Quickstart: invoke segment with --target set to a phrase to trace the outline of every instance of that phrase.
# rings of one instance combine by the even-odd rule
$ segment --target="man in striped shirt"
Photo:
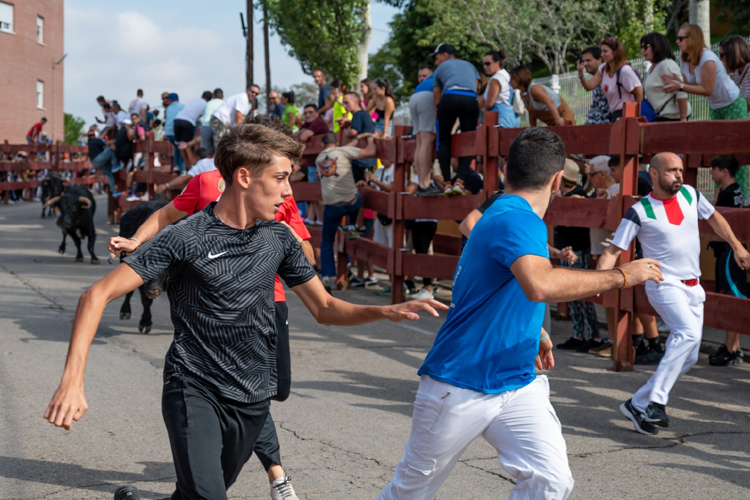
[[[229,128],[216,149],[216,163],[226,184],[222,198],[177,225],[165,229],[82,295],[74,322],[64,374],[44,417],[52,424],[69,429],[88,409],[82,385],[87,355],[105,306],[116,298],[135,289],[157,273],[167,270],[169,278],[168,292],[175,337],[165,359],[162,411],[170,440],[177,477],[177,491],[171,499],[223,499],[249,457],[268,414],[270,398],[276,394],[277,386],[274,350],[274,278],[278,273],[299,297],[320,324],[350,326],[386,319],[397,321],[418,319],[418,309],[437,315],[436,309],[448,308],[432,299],[382,307],[352,305],[328,295],[291,231],[272,219],[292,190],[288,180],[292,170],[291,161],[301,156],[303,146],[290,137],[264,126],[242,124]]]
[[[658,260],[664,279],[660,284],[645,282],[646,292],[651,305],[670,328],[671,332],[666,343],[666,351],[655,373],[644,386],[635,393],[632,398],[620,406],[621,412],[634,423],[636,431],[643,434],[657,434],[657,426],[668,427],[669,421],[666,410],[669,394],[676,381],[694,365],[698,358],[703,325],[703,307],[705,292],[699,283],[701,242],[698,227],[699,219],[706,220],[719,237],[730,244],[734,251],[737,264],[744,269],[750,268],[750,255],[735,236],[725,218],[694,188],[683,184],[683,161],[674,153],[661,153],[653,157],[649,170],[654,190],[630,208],[625,214],[611,244],[603,253],[598,264],[599,269],[611,269],[622,251],[628,248],[636,235],[642,246],[644,257]]]

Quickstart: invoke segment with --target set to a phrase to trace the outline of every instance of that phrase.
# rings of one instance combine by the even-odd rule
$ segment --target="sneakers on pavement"
[[[130,485],[125,485],[117,488],[114,494],[114,500],[140,500],[141,498],[138,490],[136,486]]]
[[[291,484],[291,477],[289,476],[284,477],[282,482],[272,485],[270,489],[271,500],[299,500]]]
[[[323,277],[322,280],[321,280],[326,291],[327,292],[332,295],[331,281],[329,277]]]
[[[583,344],[575,349],[576,352],[588,353],[592,349],[600,347],[603,342],[601,339],[597,340],[593,339],[589,339]]]
[[[663,356],[663,353],[661,354],[654,350],[655,349],[649,349],[642,353],[636,352],[634,363],[636,365],[649,365],[658,364]]]
[[[352,277],[350,280],[349,287],[351,288],[364,287],[365,285],[365,280],[361,278],[357,277]]]
[[[734,352],[729,352],[725,344],[722,344],[716,352],[709,356],[709,363],[713,366],[733,366],[744,362],[744,352],[740,349]]]
[[[570,337],[566,342],[559,344],[555,348],[565,350],[572,350],[576,349],[587,342],[582,339],[574,337]]]
[[[366,287],[377,284],[380,280],[375,276],[367,276],[369,277],[364,280],[364,286]]]
[[[434,299],[434,293],[430,292],[424,288],[422,288],[419,292],[409,297],[409,300],[419,300]]]
[[[598,355],[602,357],[606,357],[609,358],[613,357],[613,354],[614,344],[607,342],[608,346],[603,348],[596,353]]]
[[[646,410],[645,421],[662,427],[669,427],[669,419],[666,413],[665,405],[657,403],[653,403],[648,406]]]
[[[645,420],[646,415],[643,414],[633,407],[631,398],[627,401],[619,406],[620,410],[624,416],[633,422],[635,429],[638,433],[649,435],[654,435],[658,433],[658,430],[655,425]]]
[[[597,346],[593,347],[587,351],[588,353],[593,354],[597,354],[602,351],[612,346],[613,344],[608,340],[602,340]]]

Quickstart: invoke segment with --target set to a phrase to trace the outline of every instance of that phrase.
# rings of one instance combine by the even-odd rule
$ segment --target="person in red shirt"
[[[137,247],[154,237],[161,229],[185,217],[200,211],[211,203],[218,201],[225,187],[225,182],[218,170],[202,173],[191,179],[183,192],[170,203],[153,214],[138,230],[132,238],[112,237],[108,244],[109,251],[113,254],[136,251]],[[277,274],[275,282],[274,293],[276,312],[276,327],[277,341],[276,348],[278,383],[278,394],[273,399],[284,402],[289,396],[291,381],[290,352],[288,322],[288,313],[283,286]],[[278,439],[273,421],[270,414],[256,444],[254,450],[267,472],[272,486],[277,482],[282,485],[288,476],[281,466]],[[289,196],[276,212],[275,220],[287,226],[301,245],[308,260],[314,265],[313,249],[309,241],[311,236],[300,215],[294,198]]]
[[[26,139],[28,144],[36,144],[37,142],[43,126],[47,121],[46,117],[42,117],[40,121],[33,125],[29,131],[28,131]]]

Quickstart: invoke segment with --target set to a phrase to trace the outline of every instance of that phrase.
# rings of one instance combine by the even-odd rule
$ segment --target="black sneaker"
[[[364,287],[365,283],[364,279],[358,277],[354,277],[350,279],[350,282],[349,287],[351,288]]]
[[[596,348],[602,345],[602,341],[600,340],[589,339],[579,347],[575,348],[576,352],[588,353],[589,350]]]
[[[716,352],[709,356],[709,361],[712,366],[731,366],[743,363],[744,361],[744,355],[741,349],[739,349],[732,353],[728,351],[726,345],[722,344]]]
[[[646,421],[662,427],[669,427],[669,419],[666,414],[665,405],[654,403],[648,406],[646,411],[646,415],[644,419]]]
[[[643,353],[636,353],[635,358],[634,365],[651,365],[658,364],[663,356],[663,354],[661,354],[652,349],[649,349]]]
[[[646,416],[634,408],[632,404],[632,400],[628,400],[619,407],[622,414],[627,418],[633,422],[635,429],[638,433],[649,435],[655,435],[659,432],[655,425],[646,421],[645,418]]]
[[[114,500],[141,500],[137,487],[130,485],[127,485],[118,487],[114,494]]]
[[[557,349],[568,350],[573,350],[578,348],[587,342],[583,340],[575,337],[571,337],[566,342],[556,345]]]
[[[426,189],[418,187],[416,192],[416,196],[425,197],[429,197],[442,196],[443,192],[439,190],[434,186],[430,185]]]

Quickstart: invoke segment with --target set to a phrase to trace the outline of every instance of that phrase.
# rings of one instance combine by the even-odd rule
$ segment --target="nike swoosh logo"
[[[226,251],[221,253],[215,254],[211,254],[213,253],[209,252],[208,257],[209,259],[213,259],[218,257],[224,254],[228,253],[228,251]]]

